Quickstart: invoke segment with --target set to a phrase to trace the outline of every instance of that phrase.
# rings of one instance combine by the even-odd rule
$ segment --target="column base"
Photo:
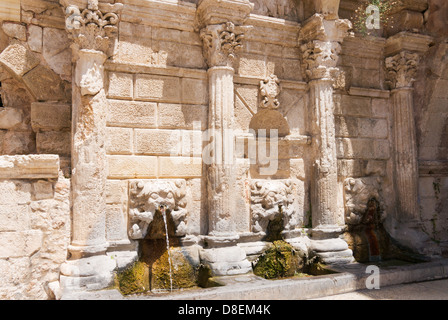
[[[312,238],[310,242],[310,248],[321,260],[324,264],[347,264],[355,261],[352,250],[350,249],[345,241],[339,237],[345,227],[335,226],[326,226],[324,227],[317,227],[312,230]]]
[[[245,250],[237,245],[237,241],[240,237],[234,234],[226,236],[208,236],[203,239],[207,244],[207,248],[202,249],[200,252],[200,259],[205,265],[209,266],[214,276],[220,276],[244,274],[248,273],[252,271],[252,264],[248,261]]]
[[[60,285],[63,295],[71,291],[88,290],[96,290],[105,288],[112,284],[114,279],[114,275],[113,272],[117,266],[116,261],[109,256],[103,255],[98,255],[79,259],[69,260],[62,264],[60,270],[61,274],[60,279]]]

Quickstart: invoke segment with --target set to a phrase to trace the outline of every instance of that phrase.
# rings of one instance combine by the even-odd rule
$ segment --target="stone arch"
[[[64,44],[64,40],[56,39],[52,46],[48,45],[53,35],[50,31],[59,30],[54,28],[43,28],[35,26],[25,26],[21,24],[12,22],[3,23],[0,29],[0,71],[2,110],[0,114],[0,133],[4,138],[0,143],[0,154],[12,155],[37,153],[44,154],[58,154],[63,157],[70,157],[70,127],[65,118],[70,117],[71,85],[62,72],[57,73],[57,69],[53,70],[52,65],[71,65],[71,60],[66,57],[61,57],[56,54],[52,56],[52,52],[57,50],[56,45],[60,43]],[[30,27],[37,28],[47,34],[45,42],[42,37],[39,49],[26,40],[31,36],[26,32]],[[38,117],[46,123],[37,125],[33,115]],[[36,106],[39,107],[40,112],[33,112]],[[34,35],[33,40],[39,39]],[[48,46],[43,47],[44,41]],[[47,63],[52,59],[51,64]]]

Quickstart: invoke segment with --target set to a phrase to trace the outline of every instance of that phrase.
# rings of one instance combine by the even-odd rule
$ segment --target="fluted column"
[[[336,143],[335,138],[334,108],[333,95],[333,81],[329,79],[319,79],[309,81],[310,95],[310,99],[313,110],[314,121],[313,122],[317,152],[314,165],[315,173],[314,197],[313,208],[315,210],[312,219],[313,227],[318,228],[324,228],[327,226],[337,226],[339,221],[337,211],[337,185],[338,187],[337,174]]]
[[[208,65],[209,97],[209,113],[208,122],[209,144],[205,151],[207,155],[203,158],[208,160],[206,173],[207,181],[209,230],[206,238],[207,246],[201,253],[201,260],[211,267],[213,274],[222,275],[248,273],[251,269],[251,265],[247,259],[244,250],[237,246],[238,237],[235,224],[235,216],[238,212],[236,206],[235,189],[236,185],[235,166],[235,160],[233,147],[234,111],[234,71],[233,64],[241,47],[244,36],[250,27],[238,25],[243,23],[253,6],[248,0],[231,1],[203,0],[198,7],[197,17],[201,25],[199,32],[203,43],[203,54]],[[230,18],[234,21],[225,20]]]
[[[66,19],[66,29],[72,42],[72,46],[74,61],[74,71],[72,85],[72,188],[72,238],[69,250],[71,257],[61,268],[62,278],[65,286],[80,287],[87,285],[106,286],[111,279],[111,272],[115,265],[109,262],[105,254],[108,244],[106,240],[106,200],[107,162],[105,146],[106,142],[106,120],[108,103],[104,89],[104,62],[112,55],[118,30],[119,12],[123,8],[121,4],[99,6],[98,0],[89,0],[86,8],[80,8],[76,5],[69,4],[65,7]],[[76,280],[63,277],[72,277],[81,277]],[[95,263],[85,261],[93,258]],[[88,264],[95,265],[94,269]]]
[[[234,122],[233,115],[234,102],[233,93],[234,88],[233,81],[233,76],[234,72],[233,68],[225,66],[216,66],[208,69],[209,83],[209,124],[208,129],[211,137],[211,143],[213,144],[211,157],[207,172],[209,220],[209,235],[223,235],[234,234],[235,229],[232,221],[232,217],[235,213],[235,183],[234,160],[231,143],[231,131]]]
[[[415,121],[413,106],[413,91],[412,83],[419,59],[419,55],[404,51],[394,56],[386,59],[386,67],[391,78],[391,85],[392,89],[391,94],[393,109],[394,153],[395,175],[395,179],[397,196],[397,208],[401,218],[405,220],[415,220],[419,218],[418,201],[418,160]]]
[[[323,14],[317,13],[306,21],[299,34],[299,41],[302,53],[302,65],[309,83],[310,95],[311,126],[315,156],[312,183],[312,242],[311,246],[325,263],[345,263],[353,260],[352,253],[347,244],[339,236],[343,229],[343,213],[338,210],[338,181],[333,97],[335,81],[339,76],[341,71],[337,68],[338,57],[344,37],[348,36],[351,25],[348,20],[335,19],[327,20]]]
[[[385,61],[386,73],[386,82],[391,90],[391,94],[393,121],[392,125],[394,156],[393,160],[394,166],[394,181],[396,196],[396,220],[398,225],[394,228],[395,232],[393,236],[403,244],[422,253],[427,252],[429,248],[428,242],[429,238],[421,231],[420,224],[418,181],[419,176],[418,169],[418,154],[415,118],[414,114],[413,85],[421,57],[429,48],[431,37],[403,32],[391,37],[387,40],[385,49],[387,57]]]

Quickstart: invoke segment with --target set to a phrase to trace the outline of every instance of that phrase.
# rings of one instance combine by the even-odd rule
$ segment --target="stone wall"
[[[67,259],[67,249],[70,238],[70,181],[59,175],[59,160],[57,155],[40,155],[24,156],[0,156],[0,195],[1,199],[0,210],[0,277],[2,281],[0,288],[0,299],[50,299],[59,294],[59,273],[60,265]]]
[[[416,218],[415,212],[400,212],[397,185],[411,173],[418,175],[418,221],[433,243],[446,247],[448,222],[447,137],[446,89],[448,85],[446,58],[447,48],[442,19],[446,5],[436,0],[407,1],[393,13],[398,22],[396,30],[379,30],[377,36],[351,35],[348,21],[338,19],[333,11],[316,7],[314,1],[277,0],[221,1],[152,1],[122,0],[124,5],[88,2],[89,10],[116,11],[118,21],[107,21],[116,34],[107,34],[101,25],[91,24],[101,35],[99,42],[84,40],[93,34],[86,28],[73,32],[66,24],[66,6],[85,8],[86,0],[21,0],[6,17],[2,2],[0,10],[0,274],[5,280],[0,286],[0,298],[18,298],[43,299],[58,296],[59,267],[67,259],[67,248],[74,253],[64,269],[66,281],[75,287],[84,281],[95,289],[96,269],[81,270],[83,252],[108,255],[106,263],[122,269],[137,255],[136,243],[144,226],[137,208],[153,188],[160,199],[170,192],[175,195],[178,232],[192,243],[223,244],[209,233],[233,231],[226,241],[236,245],[226,253],[209,252],[202,256],[232,268],[232,256],[258,255],[264,247],[260,240],[270,218],[285,211],[287,235],[298,247],[322,252],[324,257],[350,260],[351,254],[342,240],[332,238],[347,223],[347,202],[375,195],[385,214],[387,227],[395,228],[400,219]],[[235,140],[239,145],[231,168],[214,168],[203,162],[209,141],[202,139],[207,130],[221,125],[236,132]],[[397,165],[397,123],[414,132],[393,114],[399,107],[415,113],[416,140],[403,148],[418,159],[418,173]],[[263,140],[253,135],[253,128],[279,128],[280,132],[276,173],[262,174],[261,156],[251,153],[251,147],[260,148]],[[396,75],[403,70],[387,64],[384,58],[399,59],[402,52],[405,63],[412,66],[390,86],[390,73]],[[219,28],[236,38],[222,43],[240,48],[237,53],[210,42]],[[349,18],[358,5],[356,0],[341,0],[340,18]],[[233,212],[213,212],[215,192],[219,200],[217,206],[226,207],[225,199],[236,200]],[[220,178],[235,186],[231,194],[224,196],[219,184]],[[86,220],[84,204],[97,203],[104,200]],[[227,18],[231,9],[233,22],[222,25],[220,9]],[[420,59],[407,59],[405,51],[418,51]],[[323,224],[324,229],[311,230],[318,244],[310,245],[310,230]],[[144,197],[134,194],[140,186],[146,186]],[[93,63],[88,50],[94,50],[99,63]],[[216,112],[213,108],[229,108],[230,114]],[[70,214],[78,226],[70,230]],[[83,193],[83,198],[70,202],[70,193],[74,198]],[[71,170],[72,162],[83,170]],[[83,185],[100,176],[101,181]]]
[[[167,21],[142,18],[141,22],[135,24],[132,10],[122,16],[117,54],[114,59],[106,64],[107,76],[107,96],[109,100],[109,108],[107,125],[108,177],[111,185],[126,185],[126,180],[139,179],[187,179],[192,195],[187,201],[190,208],[189,229],[194,235],[207,233],[207,219],[203,204],[206,197],[201,149],[207,144],[201,142],[201,136],[208,124],[208,83],[202,41],[194,27],[195,7],[185,2],[175,7],[167,5],[159,7],[160,13],[167,14]],[[309,207],[309,196],[305,179],[304,158],[307,158],[306,118],[307,98],[301,70],[297,39],[298,23],[271,20],[255,15],[247,23],[256,26],[245,37],[245,44],[235,67],[235,129],[243,136],[248,133],[251,119],[257,113],[260,100],[260,80],[274,73],[280,80],[282,87],[279,97],[280,109],[294,135],[306,138],[299,141],[284,141],[280,147],[279,172],[276,178],[293,178],[300,182],[301,211],[304,217]],[[238,185],[241,194],[250,193],[249,183],[251,178],[249,159],[242,153],[239,163]],[[244,197],[238,200],[245,213],[238,214],[238,232],[250,232],[250,198]],[[138,13],[141,18],[146,16],[146,7]],[[181,25],[176,21],[182,8]]]
[[[3,21],[0,33],[0,74],[2,107],[0,111],[0,136],[3,138],[0,143],[0,154],[57,154],[61,156],[62,166],[67,174],[70,164],[71,91],[71,52],[68,39],[64,27],[64,20],[58,4],[48,1],[21,1],[22,17],[21,22]]]

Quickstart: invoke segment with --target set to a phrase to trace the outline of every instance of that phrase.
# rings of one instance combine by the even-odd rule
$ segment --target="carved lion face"
[[[271,189],[263,196],[262,205],[265,209],[270,209],[278,206],[279,205],[285,205],[287,196],[286,191],[285,189],[277,188],[273,188],[275,189]]]
[[[154,212],[157,210],[159,210],[162,205],[166,207],[167,209],[172,210],[175,208],[175,200],[174,193],[172,190],[162,189],[164,190],[160,190],[157,192],[152,192],[149,196],[147,202],[147,207],[150,211]]]

